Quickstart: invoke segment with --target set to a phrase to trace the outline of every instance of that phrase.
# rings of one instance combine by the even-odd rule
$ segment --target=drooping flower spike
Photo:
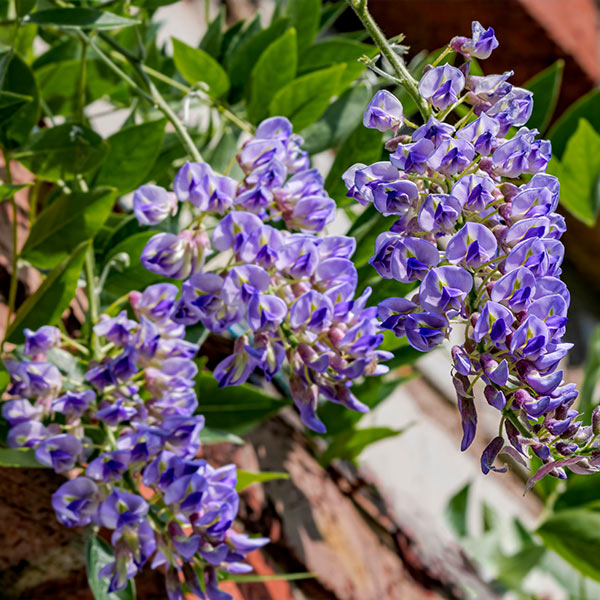
[[[401,135],[388,161],[354,165],[343,176],[349,195],[365,206],[370,203],[382,214],[399,216],[391,231],[379,234],[370,263],[381,277],[418,286],[407,298],[389,298],[378,305],[383,328],[405,337],[414,348],[426,352],[443,342],[457,325],[464,328],[464,344],[452,348],[453,375],[464,434],[461,447],[465,451],[474,439],[477,421],[476,405],[483,400],[501,412],[502,437],[496,437],[484,451],[481,463],[483,472],[504,470],[493,465],[501,451],[518,458],[538,457],[544,464],[530,480],[530,485],[546,474],[564,479],[565,467],[580,473],[600,470],[600,446],[597,442],[598,430],[584,425],[573,405],[578,393],[573,385],[564,383],[559,364],[572,345],[562,342],[570,294],[559,278],[564,249],[559,239],[565,229],[564,220],[557,212],[559,180],[545,173],[551,154],[550,142],[537,139],[537,131],[525,127],[534,106],[531,92],[513,86],[507,81],[511,74],[482,76],[469,75],[469,58],[486,59],[498,44],[493,31],[474,21],[472,38],[454,37],[448,48],[464,54],[468,61],[459,68],[446,64],[426,69],[417,89],[434,111],[429,120],[410,135]],[[445,122],[456,105],[471,104],[471,112],[454,124]],[[372,105],[383,105],[374,99],[365,113],[365,126],[378,126]],[[386,97],[386,104],[402,115],[402,109]],[[386,201],[377,200],[380,189]]]

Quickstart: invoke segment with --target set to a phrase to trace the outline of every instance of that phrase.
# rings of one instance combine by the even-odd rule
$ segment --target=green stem
[[[12,269],[9,289],[7,326],[15,309],[16,297],[18,282],[18,209],[15,194],[13,194],[10,199],[12,210]],[[11,157],[8,151],[3,150],[3,157],[5,165],[6,181],[10,186],[13,182],[10,163]]]
[[[81,56],[80,69],[78,77],[77,94],[77,107],[76,118],[79,123],[83,124],[84,120],[84,116],[86,83],[86,63],[87,41],[82,40]]]
[[[88,339],[89,347],[92,358],[97,357],[98,343],[94,333],[93,327],[97,323],[99,315],[99,307],[96,284],[95,271],[95,262],[93,246],[90,244],[86,252],[85,259],[85,273],[88,301],[88,327],[89,325]]]
[[[427,103],[419,94],[417,81],[411,75],[403,61],[395,52],[371,15],[368,10],[366,0],[346,0],[356,14],[382,54],[389,62],[409,94],[415,102],[424,120],[427,121],[431,113],[431,109]]]

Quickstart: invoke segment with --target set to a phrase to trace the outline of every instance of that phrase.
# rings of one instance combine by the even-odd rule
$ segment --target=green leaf
[[[321,12],[321,0],[288,0],[285,13],[290,20],[291,25],[297,30],[297,43],[299,51],[309,46],[315,38],[319,27]]]
[[[164,135],[166,119],[143,123],[123,128],[108,138],[108,151],[94,185],[111,185],[117,188],[120,196],[134,189],[146,181],[146,177],[158,157]]]
[[[129,265],[120,270],[111,269],[106,280],[103,291],[113,297],[119,297],[129,292],[133,289],[142,289],[154,283],[162,282],[181,283],[176,280],[166,278],[160,275],[150,272],[141,265],[140,260],[141,253],[149,240],[159,232],[147,230],[130,236],[115,246],[107,253],[103,267],[118,254],[126,254],[129,258]]]
[[[0,108],[0,144],[8,149],[22,145],[27,139],[38,118],[39,94],[35,78],[31,69],[20,57],[10,51],[0,52],[0,70],[4,65],[4,75],[0,77],[0,91],[4,93],[15,94],[33,99],[22,104],[15,110],[13,105]]]
[[[346,63],[347,67],[340,79],[340,90],[344,89],[359,77],[365,68],[365,64],[358,60],[364,55],[372,57],[378,52],[376,47],[340,37],[336,37],[321,41],[306,49],[301,56],[298,65],[298,72],[304,73],[341,63]]]
[[[0,357],[0,394],[3,394],[6,389],[10,383],[11,378],[5,366],[4,362]]]
[[[327,465],[337,458],[344,460],[352,461],[357,458],[366,447],[376,442],[389,438],[398,436],[406,430],[404,429],[397,430],[386,427],[371,427],[362,429],[354,429],[340,433],[332,439],[325,451],[319,459],[321,464]]]
[[[549,518],[540,525],[536,532],[542,539],[546,547],[554,551],[583,574],[595,580],[600,582],[600,512],[581,509],[569,509],[552,514]]]
[[[597,184],[600,173],[600,134],[586,121],[581,119],[574,134],[569,139],[561,162],[555,158],[551,160],[548,171],[560,178],[561,187],[560,202],[571,214],[589,226],[594,226],[599,211],[597,192]]]
[[[279,115],[287,117],[292,123],[295,130],[301,130],[317,120],[323,113],[329,104],[330,100],[336,93],[340,77],[345,68],[343,64],[310,73],[293,80],[277,92],[270,104],[270,115]]]
[[[215,429],[207,428],[203,428],[200,434],[199,438],[202,444],[207,445],[221,443],[229,443],[237,445],[244,445],[244,440],[238,436],[232,433]]]
[[[550,122],[555,109],[560,91],[564,67],[564,60],[560,59],[547,68],[537,74],[522,86],[534,93],[534,105],[532,114],[527,124],[530,129],[536,128],[543,134]]]
[[[42,26],[50,26],[66,28],[80,28],[102,30],[106,30],[131,26],[139,23],[139,21],[119,16],[104,10],[85,8],[58,8],[54,9],[41,10],[26,16],[23,20],[25,24],[36,24]]]
[[[62,194],[40,213],[33,225],[20,256],[38,268],[45,269],[53,268],[71,254],[72,250],[82,242],[93,238],[100,229],[110,214],[116,197],[114,188],[103,187],[94,189],[89,192],[77,192],[69,194]]]
[[[254,483],[262,483],[274,480],[278,480],[289,479],[290,477],[289,473],[279,472],[251,472],[238,469],[237,472],[237,478],[236,491],[241,492]]]
[[[30,449],[20,449],[0,448],[0,467],[20,468],[46,468],[36,460],[34,451]]]
[[[17,16],[24,17],[28,13],[32,11],[36,6],[38,0],[15,0],[16,10]]]
[[[258,59],[268,46],[282,35],[288,27],[288,19],[280,19],[265,29],[248,38],[242,43],[240,43],[231,57],[230,64],[228,71],[230,78],[233,91],[243,88],[250,78],[253,68],[256,64]]]
[[[49,273],[35,293],[28,297],[20,307],[7,330],[5,340],[17,344],[24,342],[23,328],[29,328],[35,330],[44,325],[57,324],[64,310],[68,307],[74,296],[88,243],[83,243],[72,251],[71,255]]]
[[[382,134],[375,130],[365,128],[361,123],[345,140],[338,150],[333,164],[327,176],[325,186],[331,197],[335,199],[338,205],[348,203],[347,190],[342,179],[342,175],[350,165],[359,162],[370,164],[380,159],[382,152]]]
[[[554,124],[549,131],[548,136],[552,143],[552,148],[554,156],[561,159],[566,148],[570,137],[578,126],[579,121],[583,119],[587,120],[597,132],[600,132],[600,89],[595,89],[582,97],[571,105]]]
[[[57,181],[76,174],[81,174],[91,170],[99,164],[106,154],[108,147],[106,143],[96,132],[82,125],[71,123],[67,123],[47,129],[43,129],[33,134],[23,156],[19,160],[39,178],[51,181]]]
[[[225,21],[225,7],[221,6],[217,15],[213,21],[209,25],[199,45],[199,48],[217,60],[220,54],[223,37],[223,29]]]
[[[0,183],[0,202],[7,200],[14,196],[20,190],[31,186],[33,184],[12,184]]]
[[[208,86],[210,94],[217,98],[224,95],[229,90],[229,80],[227,74],[218,62],[208,53],[200,49],[191,47],[175,38],[172,38],[173,46],[173,59],[178,70],[187,82],[193,85],[203,82]]]
[[[8,91],[0,91],[0,124],[1,124],[8,120],[27,103],[33,101],[33,97]]]
[[[135,585],[133,579],[129,580],[125,589],[121,591],[114,592],[109,594],[108,591],[110,577],[99,577],[99,573],[102,568],[108,564],[114,561],[114,552],[112,547],[90,530],[89,529],[86,541],[85,558],[88,583],[95,600],[135,600],[136,596]]]
[[[467,520],[467,515],[470,487],[472,482],[468,482],[465,486],[458,491],[449,501],[446,507],[445,516],[450,528],[457,537],[462,538],[467,537],[468,533]]]
[[[311,154],[323,151],[337,145],[357,127],[361,121],[365,109],[372,95],[371,86],[361,82],[345,91],[341,96],[328,106],[321,118],[303,130],[301,134],[304,140],[304,148]]]
[[[579,410],[585,422],[589,422],[593,408],[599,404],[600,397],[598,396],[597,386],[600,379],[600,326],[597,326],[592,335],[588,348],[587,359],[584,372],[583,382],[580,389],[579,402]]]
[[[249,430],[259,422],[272,415],[288,404],[281,400],[264,394],[257,388],[250,385],[245,385],[219,388],[216,379],[211,375],[201,373],[196,378],[196,388],[199,405],[196,411],[205,415],[207,427],[221,429],[241,435]]]
[[[293,581],[317,578],[318,574],[307,572],[301,572],[299,573],[284,573],[269,575],[250,574],[242,575],[236,575],[224,573],[225,579],[231,581],[240,583],[249,582],[283,581]]]
[[[522,585],[524,579],[530,574],[533,569],[540,566],[540,563],[547,553],[546,547],[537,546],[529,546],[509,556],[503,555],[497,559],[497,567],[498,571],[497,578],[499,581],[513,589],[518,588]]]
[[[248,118],[252,123],[257,123],[267,116],[271,100],[280,89],[295,78],[297,59],[296,32],[293,28],[288,30],[280,37],[268,46],[266,50],[261,54],[251,73],[247,111]]]
[[[587,475],[579,475],[570,473],[566,483],[566,489],[558,497],[554,505],[554,511],[556,512],[568,509],[585,507],[589,508],[597,504],[600,497],[600,478]]]

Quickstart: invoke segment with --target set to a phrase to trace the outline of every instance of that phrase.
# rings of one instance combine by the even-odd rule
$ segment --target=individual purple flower
[[[429,157],[431,156],[435,149],[433,143],[427,139],[423,138],[418,141],[413,143],[399,145],[395,152],[390,155],[390,160],[393,166],[407,173],[416,173],[422,175],[426,172]]]
[[[434,116],[431,116],[427,122],[414,131],[411,137],[412,141],[416,142],[422,139],[429,140],[433,145],[435,149],[444,141],[452,138],[455,132],[455,128],[450,124],[438,121]]]
[[[35,406],[27,399],[20,398],[18,399],[6,401],[2,403],[2,417],[13,427],[21,423],[41,418],[44,409],[40,406]]]
[[[138,411],[137,407],[125,403],[123,399],[117,399],[116,401],[101,405],[100,409],[96,412],[94,416],[109,426],[115,426],[122,422],[130,420],[136,415]]]
[[[131,528],[141,523],[144,518],[147,514],[149,509],[148,503],[139,495],[121,491],[115,488],[101,505],[98,511],[98,519],[100,524],[112,530],[118,531],[124,528]]]
[[[451,194],[460,201],[461,205],[467,209],[476,212],[482,212],[490,202],[494,201],[494,196],[495,184],[488,176],[471,174],[463,177],[452,187]]]
[[[142,315],[154,322],[161,322],[168,318],[173,308],[178,292],[177,286],[167,283],[159,283],[147,287],[143,293],[134,295],[130,294],[130,301],[137,315]]]
[[[379,90],[373,97],[368,105],[363,117],[363,126],[383,132],[392,129],[395,133],[403,123],[403,108],[401,102],[392,94],[386,90]]]
[[[289,325],[294,329],[298,329],[304,327],[317,333],[324,330],[330,325],[333,314],[333,307],[331,301],[324,295],[314,290],[311,290],[298,297],[291,307],[289,314]]]
[[[447,232],[452,230],[462,212],[462,207],[461,203],[455,196],[447,194],[429,194],[426,198],[419,212],[418,219],[418,224],[424,231],[436,233],[439,232]]]
[[[469,272],[459,266],[442,266],[432,268],[423,279],[419,288],[419,301],[424,310],[429,312],[455,314],[462,312],[464,300],[468,292],[473,288],[473,277]]]
[[[200,447],[200,433],[204,426],[205,420],[203,415],[196,415],[194,416],[170,416],[164,420],[162,427],[165,438],[165,448],[180,457],[186,459],[194,458]]]
[[[319,254],[317,246],[314,241],[304,236],[298,236],[292,235],[287,238],[287,242],[279,249],[276,264],[277,269],[295,279],[311,276],[316,269],[319,263]]]
[[[507,133],[511,126],[522,126],[528,121],[532,113],[533,107],[533,93],[522,88],[514,87],[507,93],[494,103],[492,107],[486,110],[487,115],[495,118],[500,124],[500,128],[499,135],[503,136]]]
[[[523,266],[508,273],[495,282],[490,296],[492,301],[505,304],[512,310],[516,312],[526,309],[528,305],[532,302],[534,293],[536,288],[536,281],[533,273]]]
[[[476,152],[484,156],[489,156],[499,143],[497,138],[500,130],[500,123],[494,118],[483,112],[478,118],[461,129],[457,132],[456,137],[470,142],[474,147]]]
[[[509,373],[509,368],[507,360],[504,359],[499,362],[487,352],[481,355],[481,365],[486,378],[494,384],[501,387],[506,386],[508,381]]]
[[[67,527],[84,526],[91,523],[100,501],[100,495],[97,485],[90,479],[86,477],[80,476],[61,485],[57,491],[52,495],[52,506],[60,523]]]
[[[419,238],[404,237],[391,233],[383,233],[378,236],[375,245],[375,253],[369,262],[383,278],[393,278],[401,282],[408,282],[422,279],[431,267],[436,266],[440,260],[439,250],[430,242]]]
[[[68,390],[64,394],[53,401],[52,405],[52,409],[57,412],[70,416],[79,417],[96,401],[96,394],[91,390],[86,390],[79,392]]]
[[[250,375],[258,365],[257,358],[244,347],[241,342],[248,341],[244,337],[236,339],[236,351],[231,355],[221,361],[214,369],[213,374],[219,383],[219,387],[238,385],[244,384]]]
[[[516,330],[512,338],[510,345],[511,353],[519,357],[527,358],[533,360],[539,356],[545,348],[549,340],[549,333],[546,324],[540,319],[534,315],[528,315]]]
[[[18,362],[6,360],[5,363],[6,368],[11,378],[11,386],[8,390],[9,394],[30,398],[38,396],[44,396],[58,392],[62,385],[62,378],[57,368],[53,365],[47,362],[30,362],[26,361]]]
[[[354,198],[361,204],[365,206],[373,201],[373,189],[379,184],[383,182],[390,182],[398,179],[398,168],[388,161],[381,161],[368,166],[361,163],[352,166],[344,173],[342,177],[348,190],[347,196]]]
[[[419,197],[419,190],[414,182],[407,180],[397,180],[399,181],[381,183],[375,187],[373,194],[375,208],[385,216],[405,214]]]
[[[200,266],[203,254],[203,250],[207,243],[203,236],[188,230],[184,230],[177,235],[168,233],[158,233],[150,239],[142,252],[140,259],[143,266],[149,271],[167,277],[179,279],[184,279],[195,273]]]
[[[475,155],[475,151],[472,145],[467,141],[460,139],[450,139],[443,141],[440,145],[427,159],[427,165],[432,169],[440,172],[448,176],[451,176],[460,173],[472,162]]]
[[[73,435],[69,434],[60,434],[45,439],[39,444],[35,451],[36,460],[42,464],[52,468],[58,473],[63,473],[72,469],[81,455],[83,450],[82,445],[79,439]]]
[[[20,448],[25,447],[29,448],[37,446],[39,444],[50,435],[49,431],[40,421],[26,420],[11,427],[7,437],[7,445],[12,448]]]
[[[222,293],[222,297],[225,303],[229,305],[234,305],[241,302],[246,303],[256,293],[266,291],[270,283],[269,275],[263,268],[253,265],[243,265],[232,268],[223,281]]]
[[[259,217],[252,213],[241,211],[236,211],[228,214],[221,220],[213,232],[212,241],[215,248],[221,251],[232,249],[236,252],[240,249],[242,245],[253,231],[262,227],[262,222]]]
[[[507,472],[507,466],[501,468],[495,467],[493,464],[496,458],[504,446],[504,441],[502,437],[496,436],[486,447],[483,452],[481,458],[481,468],[483,473],[486,474],[491,470],[498,472]]]
[[[409,343],[416,349],[425,353],[438,345],[445,339],[449,326],[448,320],[443,315],[433,312],[418,312],[408,314],[404,324],[406,336]]]
[[[53,326],[43,326],[34,331],[28,328],[23,329],[23,333],[25,337],[25,344],[24,353],[29,356],[32,356],[39,353],[44,353],[59,344],[60,340],[60,330]]]
[[[450,65],[446,64],[441,66],[435,67],[426,72],[421,79],[418,86],[419,94],[433,105],[437,110],[443,110],[447,108],[458,100],[458,95],[463,89],[465,85],[465,79],[463,73],[458,69]]]
[[[90,462],[86,469],[86,476],[94,480],[108,482],[121,479],[124,472],[128,469],[130,457],[130,452],[122,450],[114,450],[116,451],[105,452]]]
[[[514,321],[514,315],[508,308],[496,302],[488,301],[484,306],[482,311],[478,318],[471,336],[476,342],[480,342],[484,339],[489,337],[497,347],[503,348],[507,337],[512,332],[511,327]]]
[[[212,211],[222,214],[232,205],[238,183],[231,178],[215,174],[210,166],[206,163],[193,163],[187,162],[180,170],[175,178],[174,187],[177,196],[181,202],[189,201],[201,211]]]
[[[315,233],[322,231],[335,218],[336,205],[334,200],[326,196],[310,196],[301,198],[294,207],[289,218],[286,218],[286,222],[290,228],[296,229],[306,233],[310,232]]]
[[[450,263],[456,264],[460,263],[472,268],[476,269],[487,263],[496,256],[497,248],[497,242],[495,237],[491,231],[483,224],[474,222],[468,222],[449,240],[446,249],[446,257]]]
[[[452,346],[451,353],[453,360],[454,367],[459,374],[467,376],[471,374],[472,366],[471,361],[467,353],[463,347],[459,346]]]
[[[454,50],[460,52],[464,55],[479,59],[488,59],[494,49],[498,47],[499,43],[495,36],[494,31],[491,27],[486,29],[477,21],[472,21],[472,38],[460,37],[454,37],[449,46]]]
[[[260,266],[266,269],[272,268],[275,264],[278,257],[278,251],[285,243],[284,237],[280,231],[268,225],[263,225],[262,227],[251,232],[240,248],[238,253],[241,260],[247,263],[256,263]]]
[[[172,193],[157,185],[148,184],[142,186],[135,191],[133,198],[133,211],[140,225],[156,225],[160,223],[177,212],[177,197]]]
[[[131,334],[138,326],[138,322],[128,319],[126,311],[123,311],[116,317],[111,318],[103,314],[97,325],[94,326],[94,332],[99,336],[104,337],[117,346],[123,346],[129,342],[131,338]]]
[[[253,331],[261,329],[272,329],[277,327],[283,320],[287,314],[287,306],[281,298],[267,294],[257,293],[250,297],[248,304],[247,317],[246,317],[248,324]]]
[[[508,94],[514,87],[507,81],[514,73],[514,71],[507,71],[502,74],[497,74],[485,76],[481,76],[469,75],[466,79],[466,88],[472,92],[480,102],[486,103],[488,108],[493,104]]]

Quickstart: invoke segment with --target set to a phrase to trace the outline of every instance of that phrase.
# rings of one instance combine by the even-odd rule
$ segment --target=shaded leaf
[[[215,429],[207,428],[203,428],[199,436],[201,443],[207,445],[221,443],[229,443],[237,445],[244,445],[244,440],[238,436],[232,433]]]
[[[287,581],[294,581],[315,578],[319,576],[315,573],[305,572],[299,573],[284,573],[269,575],[248,574],[242,575],[225,574],[225,579],[231,581],[240,583],[247,582],[257,582],[276,581],[280,580]]]
[[[199,404],[197,411],[205,416],[207,426],[211,428],[223,429],[240,435],[249,430],[258,423],[287,405],[284,401],[274,398],[263,393],[257,388],[250,385],[245,385],[219,388],[218,383],[212,375],[201,373],[196,378],[196,388]]]
[[[82,125],[71,123],[66,123],[51,128],[38,131],[32,135],[29,143],[25,150],[26,154],[20,157],[20,161],[39,178],[52,181],[63,179],[71,175],[80,174],[89,171],[98,165],[104,157],[107,151],[107,144],[96,132]]]
[[[20,57],[10,51],[0,52],[0,68],[4,68],[3,76],[0,76],[0,90],[5,93],[16,94],[33,99],[20,105],[17,109],[13,110],[14,106],[8,106],[0,109],[0,121],[2,125],[0,129],[0,143],[7,149],[22,145],[27,139],[32,129],[37,122],[39,103],[39,94],[35,78],[31,69]]]
[[[290,23],[297,30],[297,43],[299,51],[309,46],[313,41],[316,36],[320,22],[321,10],[321,0],[287,0],[285,15],[290,19]]]
[[[527,123],[527,127],[531,129],[536,128],[542,133],[546,130],[550,122],[557,103],[561,85],[565,61],[561,59],[556,62],[536,75],[522,86],[534,93],[534,103],[532,115]]]
[[[21,257],[37,267],[43,269],[53,268],[71,254],[73,248],[77,247],[81,242],[91,239],[99,230],[110,214],[115,200],[115,188],[94,188],[91,192],[81,193],[62,194],[40,213],[32,228],[21,252]]]
[[[6,338],[9,342],[17,344],[24,341],[23,328],[29,328],[35,330],[44,325],[52,325],[58,322],[62,314],[74,297],[85,254],[89,244],[85,242],[72,251],[71,255],[49,273],[34,294],[30,295],[20,307],[6,333]]]
[[[209,25],[198,47],[217,60],[220,54],[223,37],[223,29],[225,22],[225,6],[221,6],[216,17]]]
[[[34,451],[30,449],[22,449],[0,448],[0,467],[20,468],[46,468],[36,460]]]
[[[582,97],[572,104],[569,107],[553,125],[547,135],[551,141],[554,156],[561,159],[568,143],[569,139],[578,126],[579,121],[583,119],[587,120],[597,132],[600,132],[600,89],[595,89]]]
[[[579,399],[579,410],[586,423],[589,421],[593,408],[598,405],[600,399],[597,391],[600,380],[600,326],[597,326],[592,335],[589,344],[583,380],[580,390]]]
[[[250,122],[257,123],[267,116],[271,100],[280,89],[295,78],[297,59],[296,36],[295,29],[289,29],[280,37],[268,46],[266,50],[262,53],[252,70],[251,74],[247,107],[247,114]]]
[[[114,592],[109,594],[108,589],[110,577],[99,577],[99,573],[102,568],[108,564],[114,561],[114,552],[112,547],[90,530],[86,539],[85,559],[88,582],[95,600],[135,600],[136,594],[134,580],[129,580],[125,589],[121,591]]]
[[[108,152],[95,181],[95,185],[110,185],[116,187],[120,196],[134,189],[146,181],[146,177],[158,157],[163,139],[166,119],[148,122],[123,128],[108,138]]]
[[[187,82],[193,85],[203,82],[208,86],[210,94],[215,97],[219,97],[225,94],[229,88],[229,80],[227,74],[218,62],[208,53],[200,49],[191,47],[175,38],[172,38],[173,46],[173,59],[178,70]]]
[[[600,582],[600,512],[581,509],[570,509],[554,513],[540,525],[536,532],[542,539],[546,547],[550,548],[583,574]]]
[[[237,478],[236,491],[241,492],[254,483],[264,483],[270,481],[288,479],[291,477],[288,473],[280,472],[251,472],[238,469],[237,472]]]
[[[12,184],[0,183],[0,202],[7,200],[14,196],[20,190],[31,186],[33,184]]]
[[[549,172],[560,178],[561,187],[560,202],[571,214],[592,228],[595,223],[599,210],[597,192],[597,184],[600,173],[600,134],[585,120],[581,119],[578,123],[577,129],[570,138],[561,161],[553,157],[548,168]]]
[[[371,97],[371,87],[366,83],[360,83],[344,91],[342,95],[329,105],[321,117],[301,132],[304,142],[303,147],[311,154],[317,153],[337,145],[357,127],[361,121],[365,109]]]
[[[330,100],[336,93],[340,77],[345,68],[343,64],[310,73],[293,80],[277,92],[270,104],[270,112],[273,116],[278,115],[287,117],[292,123],[295,130],[301,130],[317,120],[323,113],[329,104]]]
[[[26,16],[23,20],[25,24],[35,24],[43,26],[52,26],[66,28],[80,28],[102,30],[106,30],[131,26],[137,24],[139,21],[123,17],[104,10],[88,8],[57,8],[53,9],[41,10]]]
[[[467,520],[467,514],[470,488],[471,484],[469,481],[465,486],[458,491],[449,501],[446,507],[445,512],[446,520],[450,528],[457,537],[465,537],[468,535]]]
[[[365,448],[372,444],[385,439],[398,436],[406,430],[404,429],[397,430],[386,427],[370,427],[362,429],[354,429],[340,433],[331,440],[327,448],[320,458],[320,463],[324,465],[330,464],[332,460],[337,459],[352,461],[358,457]]]

